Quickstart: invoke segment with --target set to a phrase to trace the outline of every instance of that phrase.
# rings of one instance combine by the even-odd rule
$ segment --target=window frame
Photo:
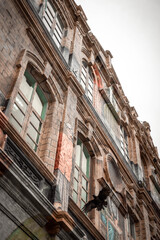
[[[84,204],[89,200],[90,187],[91,171],[91,156],[87,147],[80,137],[78,137],[76,147],[75,162],[73,174],[72,194],[72,198],[75,203],[81,208],[83,208]],[[82,153],[84,153],[84,148],[86,152],[87,151],[89,157],[86,162],[86,175],[83,171],[82,166],[83,157]],[[80,150],[79,155],[80,153],[79,160],[79,166],[78,164],[76,160],[77,160],[77,146],[80,146]],[[82,196],[82,192],[83,190],[86,194],[86,201],[85,201]],[[82,181],[83,177],[86,182],[86,189],[83,185]],[[74,186],[75,180],[77,183],[77,192],[74,187]],[[75,169],[77,170],[78,174],[78,178],[75,177]],[[76,193],[77,197],[75,201],[73,193]],[[79,142],[80,144],[77,143]],[[83,201],[83,205],[82,203]]]
[[[122,155],[123,155],[128,163],[129,163],[130,159],[129,158],[129,147],[128,140],[128,136],[123,126],[120,126],[120,146]]]
[[[32,76],[32,75],[28,68],[27,67],[23,75],[19,84],[19,87],[15,97],[13,101],[13,105],[11,109],[10,116],[10,122],[12,125],[19,133],[25,140],[30,147],[36,152],[37,152],[39,142],[40,142],[41,133],[42,133],[43,124],[45,120],[46,113],[47,111],[48,101],[36,78]],[[25,82],[32,82],[32,85],[30,85],[31,89],[31,93],[28,100],[27,96],[25,96],[25,92],[21,89],[24,77],[26,78]],[[36,93],[39,99],[39,100],[42,104],[41,116],[40,114],[39,114],[33,105],[35,99]],[[16,117],[13,110],[14,106],[15,105],[16,105],[19,112],[24,114],[24,118],[23,120],[20,124],[20,122]],[[29,127],[34,129],[33,130],[37,133],[35,141],[29,132]],[[17,100],[17,95],[18,97],[19,95],[26,105],[26,108],[24,112],[23,110],[23,105],[22,103],[23,102],[18,103]],[[33,114],[34,116],[36,121],[39,122],[39,126],[37,129],[35,123],[33,123]],[[27,140],[28,137],[32,143],[33,145],[34,143],[34,147],[31,146]],[[17,129],[17,128],[13,122],[12,123],[13,119],[19,127],[19,129]],[[22,104],[20,107],[20,103]]]
[[[136,231],[135,222],[133,218],[133,217],[130,216],[132,215],[128,214],[128,230],[129,236],[130,236],[132,240],[135,240],[136,238]]]
[[[82,87],[85,91],[86,96],[87,96],[91,103],[93,103],[94,91],[94,77],[93,72],[91,68],[88,64],[86,60],[83,59],[82,61],[81,74],[80,79],[80,83]]]
[[[42,16],[42,21],[45,26],[47,30],[50,34],[57,47],[60,49],[62,45],[61,45],[63,37],[64,37],[65,28],[62,20],[59,13],[56,8],[55,8],[51,2],[52,1],[47,1],[47,2],[46,6],[44,10],[44,14]],[[49,22],[50,20],[50,24]]]

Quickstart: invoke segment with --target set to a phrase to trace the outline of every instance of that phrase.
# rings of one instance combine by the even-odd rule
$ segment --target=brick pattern
[[[60,170],[64,175],[67,179],[69,182],[70,180],[71,173],[72,167],[72,163],[73,143],[73,138],[75,125],[76,105],[76,101],[77,99],[69,87],[68,90],[66,97],[66,100],[65,107],[63,115],[63,121],[61,127],[62,130],[63,128],[63,132],[60,132],[59,137],[57,150],[55,166],[55,169],[59,168]]]
[[[15,97],[18,91],[19,85],[27,64],[28,58],[21,62],[22,65],[16,66],[23,49],[29,50],[46,67],[43,73],[43,81],[50,79],[50,83],[52,87],[52,93],[53,97],[49,102],[48,107],[37,154],[52,174],[56,173],[57,179],[57,184],[60,193],[61,209],[67,211],[68,207],[69,191],[71,180],[74,157],[74,145],[78,130],[84,135],[85,133],[75,125],[77,118],[88,129],[85,137],[91,146],[91,152],[94,156],[91,169],[92,175],[91,179],[92,183],[90,194],[97,194],[101,187],[97,179],[103,178],[110,183],[104,172],[106,153],[106,149],[114,156],[122,174],[126,192],[119,197],[126,210],[127,206],[133,206],[138,220],[136,223],[136,239],[151,239],[151,235],[149,225],[149,214],[148,209],[143,206],[141,208],[142,213],[138,211],[139,207],[138,198],[139,187],[132,175],[125,166],[113,145],[107,141],[107,137],[102,133],[100,124],[95,121],[94,115],[82,96],[78,95],[70,86],[67,86],[67,74],[69,70],[65,68],[58,54],[56,56],[56,68],[53,61],[48,64],[45,53],[39,52],[28,35],[26,30],[30,25],[23,13],[15,1],[0,0],[0,65],[0,90],[6,99],[10,98],[9,104],[5,113],[8,118]],[[108,53],[104,51],[94,36],[86,32],[87,27],[84,15],[80,8],[76,7],[66,13],[72,15],[69,20],[73,24],[67,30],[67,34],[62,41],[62,45],[65,50],[63,53],[67,64],[70,59],[70,67],[77,79],[74,86],[78,86],[78,79],[80,78],[82,59],[83,57],[93,65],[96,57],[100,54],[103,60],[103,64],[110,59]],[[120,109],[126,112],[123,119],[120,113],[121,122],[125,127],[129,128],[130,135],[129,144],[129,154],[130,160],[142,167],[142,150],[146,155],[146,168],[153,165],[152,159],[156,158],[158,163],[158,157],[148,132],[144,127],[137,119],[136,111],[131,108],[122,90],[118,98]],[[104,118],[103,109],[105,102],[99,91],[98,76],[95,75],[94,94],[93,105],[96,111],[103,121],[108,123],[108,128],[115,137],[119,139],[119,126],[109,109]],[[112,75],[102,79],[102,84],[103,88],[112,85],[121,87],[116,75],[109,60],[108,69]],[[100,217],[99,212],[93,211],[89,216],[98,230],[100,226]],[[90,127],[86,122],[86,118],[90,118],[97,126],[90,131]],[[5,142],[3,130],[0,129],[0,147],[3,147]],[[37,10],[41,0],[34,0],[34,5]],[[93,144],[93,138],[97,143],[99,148],[97,153]],[[134,187],[134,204],[133,204],[132,187]],[[158,164],[154,162],[154,166],[159,172]],[[71,6],[69,1],[64,1],[67,2],[66,7]],[[150,203],[153,214],[155,210]],[[105,71],[104,65],[100,67]],[[76,102],[81,104],[82,109]],[[46,86],[45,90],[47,93],[48,89]],[[45,39],[49,42],[49,37]],[[62,74],[64,79],[62,84]],[[83,15],[77,15],[81,12]]]
[[[21,15],[18,8],[17,7],[12,0],[9,5],[6,1],[2,0],[0,4],[0,17],[1,33],[0,56],[0,76],[1,90],[7,98],[8,97],[9,97],[11,93],[14,83],[16,73],[18,70],[15,65],[18,57],[22,49],[28,49],[33,52],[37,55],[39,55],[37,51],[31,42],[27,35],[26,29],[28,25],[25,20]]]

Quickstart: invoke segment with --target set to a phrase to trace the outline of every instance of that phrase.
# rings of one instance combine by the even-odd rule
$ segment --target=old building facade
[[[119,81],[111,62],[112,54],[104,50],[96,38],[90,31],[84,10],[72,0],[0,0],[0,9],[0,105],[0,240],[26,240],[30,239],[51,240],[69,239],[112,240],[126,239],[147,240],[160,239],[160,162],[157,150],[150,135],[150,127],[148,123],[139,121],[135,108],[130,106]],[[107,199],[109,205],[100,211],[94,209],[87,214],[82,211],[84,204],[93,198],[92,195],[98,195],[100,190],[105,187],[110,189],[111,193]]]

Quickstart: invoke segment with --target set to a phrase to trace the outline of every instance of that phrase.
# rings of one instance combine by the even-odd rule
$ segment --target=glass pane
[[[83,65],[82,67],[82,73],[85,77],[86,75],[86,69]]]
[[[54,17],[51,13],[48,8],[47,8],[46,12],[45,17],[47,17],[52,24]]]
[[[61,44],[59,40],[59,38],[58,40],[55,34],[53,35],[53,39],[58,48],[60,48]]]
[[[47,13],[44,18],[44,23],[45,21],[47,25],[48,24],[50,30],[52,23],[52,22],[48,16]]]
[[[114,240],[115,238],[115,232],[113,227],[111,223],[108,221],[108,228],[109,236],[109,240]]]
[[[27,104],[20,95],[19,93],[16,97],[16,103],[18,103],[18,105],[21,109],[23,112],[24,113],[25,113],[27,108]]]
[[[105,214],[106,213],[101,211],[101,219],[103,223],[107,226],[107,219],[105,215]]]
[[[74,179],[73,187],[76,192],[78,192],[78,182]]]
[[[30,121],[35,128],[39,131],[40,131],[41,127],[41,122],[40,121],[32,111],[32,114],[30,120]]]
[[[56,20],[57,24],[61,30],[62,28],[63,30],[63,25],[61,21],[59,15]]]
[[[82,170],[87,177],[89,177],[89,162],[90,156],[88,151],[86,147],[84,145],[82,155]]]
[[[81,151],[81,147],[82,146],[78,145],[76,147],[76,163],[79,167],[80,165],[80,159]]]
[[[76,204],[77,202],[77,194],[74,190],[73,192],[73,199]]]
[[[86,175],[87,169],[87,160],[85,155],[83,151],[82,153],[82,170],[85,175]]]
[[[78,172],[77,168],[75,168],[74,172],[74,176],[77,180],[78,179],[79,171]]]
[[[61,34],[59,34],[57,30],[56,28],[54,34],[56,38],[60,45],[61,41]]]
[[[13,117],[11,115],[10,122],[20,134],[21,131],[21,127]]]
[[[81,202],[81,209],[84,207],[85,203],[82,199]]]
[[[36,90],[34,97],[32,105],[33,107],[40,116],[41,116],[42,111],[43,107],[43,105],[41,101],[40,97],[37,92]]]
[[[82,191],[81,196],[84,201],[87,202],[87,193],[82,187]]]
[[[82,80],[85,85],[86,83],[86,77],[83,75],[81,75],[81,80]]]
[[[59,36],[61,39],[62,37],[63,29],[61,29],[56,23],[56,27],[55,30]]]
[[[89,91],[88,93],[88,97],[92,103],[93,100],[93,97],[90,93]]]
[[[93,88],[89,85],[88,86],[88,91],[92,93],[93,92]]]
[[[84,90],[85,88],[85,84],[82,80],[81,83],[82,86]]]
[[[88,181],[86,181],[86,180],[83,176],[82,178],[82,187],[86,190],[88,190]]]
[[[48,0],[47,5],[47,10],[50,11],[51,15],[54,16],[55,16],[55,11],[52,6],[49,2]]]
[[[38,142],[39,134],[33,127],[30,123],[27,130],[27,134],[37,143]]]
[[[82,72],[81,77],[85,79],[86,79],[86,72],[84,68],[82,68]]]
[[[22,81],[20,85],[20,89],[28,101],[32,100],[31,99],[31,96],[32,94],[35,81],[33,83],[33,78],[29,80],[30,79],[25,77],[27,76],[23,76],[23,77]]]
[[[21,126],[22,124],[24,119],[24,115],[20,110],[16,104],[13,105],[12,114],[17,121],[18,121]]]
[[[48,22],[44,16],[43,21],[45,26],[50,33],[51,26]]]
[[[91,78],[89,78],[88,82],[91,87],[93,88],[93,82]]]
[[[27,134],[26,138],[26,142],[30,145],[32,149],[36,150],[36,146],[37,147],[35,143],[31,140],[31,139]]]

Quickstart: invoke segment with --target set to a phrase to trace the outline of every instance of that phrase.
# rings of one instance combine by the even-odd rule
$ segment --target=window
[[[90,157],[89,153],[87,149],[83,143],[79,138],[77,142],[76,151],[75,166],[74,171],[73,188],[73,192],[72,197],[73,195],[73,199],[82,209],[84,205],[88,200],[89,181],[90,171]]]
[[[115,226],[116,226],[115,222],[118,217],[117,213],[118,213],[117,207],[115,205],[114,207],[115,209],[113,211],[117,210],[116,211],[116,217],[115,215],[115,211],[113,214],[112,210],[109,209],[109,207],[104,207],[104,209],[102,209],[100,213],[101,221],[100,220],[101,228],[101,232],[105,239],[112,240],[120,240],[120,236]],[[112,202],[110,199],[110,203]]]
[[[114,108],[117,113],[119,112],[119,110],[117,102],[114,96],[112,87],[109,87],[107,90],[107,95]]]
[[[128,224],[129,224],[128,228],[129,230],[129,234],[131,238],[131,239],[135,239],[135,223],[133,218],[129,215]]]
[[[126,132],[122,126],[120,128],[120,139],[121,147],[121,151],[127,162],[129,161],[129,157],[128,146],[128,138]]]
[[[37,149],[40,136],[43,122],[45,117],[47,106],[47,101],[43,93],[43,92],[34,78],[27,70],[24,74],[22,81],[20,85],[18,93],[14,102],[13,108],[11,114],[10,121],[11,123],[21,135],[21,136],[25,138],[28,144],[36,151]]]
[[[51,35],[53,39],[58,47],[59,49],[61,45],[61,40],[63,36],[63,28],[64,28],[60,18],[57,12],[50,3],[48,0],[47,3],[44,14],[42,19],[47,29]]]
[[[82,86],[86,93],[86,94],[91,102],[93,102],[93,89],[94,85],[93,80],[93,76],[92,72],[87,63],[88,62],[83,61],[82,64],[81,77],[80,82]]]

